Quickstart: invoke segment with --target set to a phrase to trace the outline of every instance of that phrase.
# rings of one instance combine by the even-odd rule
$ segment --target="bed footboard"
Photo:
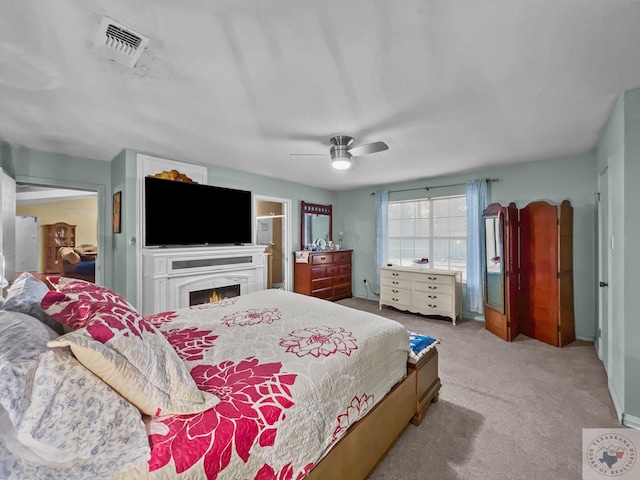
[[[415,425],[420,425],[425,416],[427,411],[431,404],[437,402],[441,385],[438,373],[438,350],[434,348],[420,359],[416,364],[409,364],[409,371],[416,371],[416,415],[411,419],[411,423]]]
[[[351,427],[347,433],[315,467],[304,480],[324,480],[332,478],[344,480],[365,480],[394,444],[409,423],[420,425],[430,405],[437,401],[441,384],[438,374],[438,353],[435,347],[432,351],[422,357],[417,364],[409,364],[407,375],[372,411]]]

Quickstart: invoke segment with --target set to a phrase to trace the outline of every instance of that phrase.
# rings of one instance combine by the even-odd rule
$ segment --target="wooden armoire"
[[[58,223],[43,225],[43,238],[42,242],[43,248],[43,273],[59,273],[60,269],[59,265],[58,250],[62,247],[76,247],[75,237],[76,231],[76,225],[72,225],[62,222]]]
[[[504,258],[506,263],[504,281],[505,309],[500,315],[485,302],[486,329],[508,341],[512,341],[520,333],[553,346],[562,347],[575,340],[573,285],[573,208],[567,200],[558,205],[553,205],[543,201],[533,202],[518,211],[513,203],[503,210],[503,222],[509,221],[503,228],[501,237]],[[497,207],[493,203],[485,212],[495,211]]]

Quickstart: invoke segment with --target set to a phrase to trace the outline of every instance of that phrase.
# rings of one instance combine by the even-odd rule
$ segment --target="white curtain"
[[[388,219],[388,191],[380,191],[375,193],[376,219],[376,244],[375,267],[375,276],[373,280],[374,291],[379,292],[380,290],[379,280],[380,276],[380,269],[386,263],[387,243],[387,235],[388,231],[387,227]]]
[[[487,183],[485,179],[481,179],[466,182],[467,229],[467,277],[465,301],[465,311],[483,314],[484,294],[484,280],[485,262],[484,245],[485,239],[482,213],[488,204]]]

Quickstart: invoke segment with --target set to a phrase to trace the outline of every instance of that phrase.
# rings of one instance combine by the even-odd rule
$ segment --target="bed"
[[[408,331],[399,323],[323,300],[279,290],[266,290],[212,303],[144,317],[116,293],[78,279],[51,278],[56,291],[45,293],[39,304],[41,316],[54,326],[56,321],[70,333],[60,336],[32,314],[0,319],[12,326],[26,321],[31,343],[38,337],[34,366],[25,374],[35,382],[26,388],[33,398],[52,400],[38,388],[39,379],[49,386],[57,361],[100,387],[113,400],[74,398],[74,405],[117,402],[118,409],[103,406],[100,414],[92,414],[93,430],[82,438],[97,438],[89,453],[74,459],[74,442],[61,437],[65,401],[56,400],[58,418],[41,420],[38,425],[57,425],[57,435],[18,422],[22,407],[14,405],[0,389],[5,421],[12,422],[19,438],[31,437],[28,443],[41,456],[37,461],[17,449],[15,439],[0,436],[0,460],[5,478],[69,478],[87,478],[88,472],[97,478],[128,479],[364,479],[410,422],[419,425],[430,403],[436,400],[440,389],[435,342],[418,357],[411,350]],[[7,378],[7,369],[17,361],[0,354],[0,373]],[[71,426],[83,419],[84,406],[68,421]],[[57,448],[65,462],[55,462]],[[95,424],[104,426],[97,435]]]

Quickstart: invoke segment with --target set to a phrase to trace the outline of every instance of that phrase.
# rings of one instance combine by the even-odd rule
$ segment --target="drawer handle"
[[[439,278],[437,277],[426,277],[430,280],[436,280]]]
[[[392,299],[394,302],[398,302],[400,301],[396,298],[392,298]]]
[[[320,257],[321,260],[325,260],[327,258],[323,256],[324,257]]]
[[[392,273],[392,276],[396,276],[396,277],[400,275],[397,273]]]
[[[398,285],[399,283],[400,282],[393,281],[391,282],[395,285]]]
[[[428,288],[432,290],[436,290],[438,288],[435,286],[428,286]]]
[[[394,293],[398,293],[399,291],[395,289],[392,289],[393,294]]]
[[[432,299],[436,299],[439,297],[435,295],[428,295],[428,298]]]
[[[433,308],[437,308],[437,305],[432,304],[428,304],[428,307]]]

